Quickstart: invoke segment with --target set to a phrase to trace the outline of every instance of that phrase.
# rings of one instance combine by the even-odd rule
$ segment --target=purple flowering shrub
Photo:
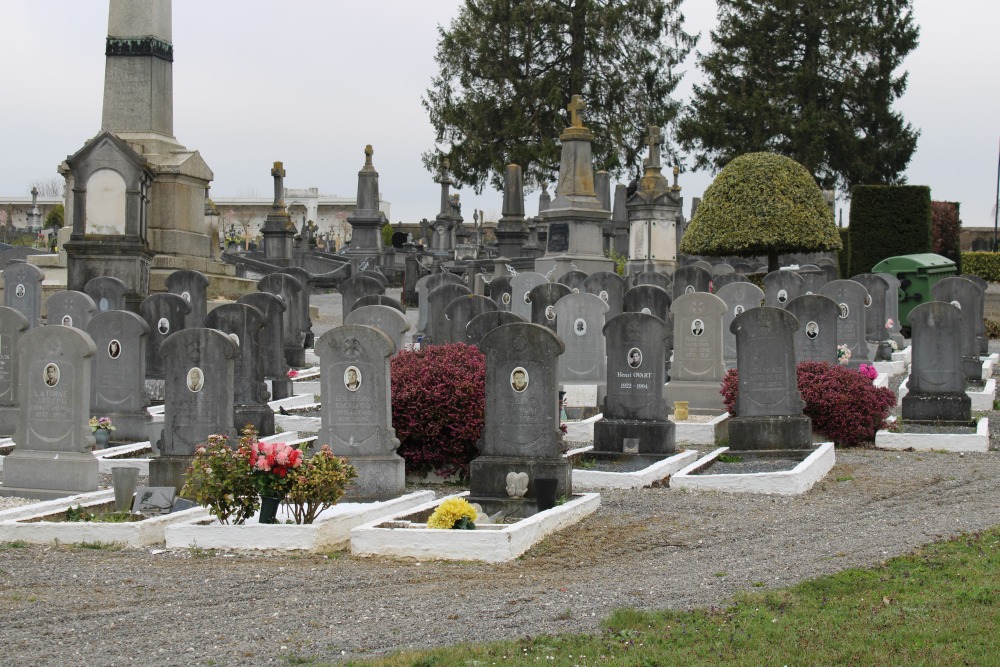
[[[478,455],[477,443],[484,428],[486,358],[477,347],[461,343],[425,347],[418,351],[403,351],[391,359],[392,404],[392,424],[401,443],[398,452],[405,460],[407,472],[422,474],[433,472],[445,476],[457,473],[467,477],[471,460]]]
[[[837,445],[848,446],[873,441],[877,430],[885,428],[887,416],[896,403],[896,394],[889,389],[875,387],[866,375],[839,365],[833,365],[823,362],[802,362],[797,365],[797,382],[804,404],[803,413],[811,418],[814,430],[833,440]],[[721,391],[727,411],[734,414],[738,391],[738,375],[736,369],[730,369],[724,378]]]

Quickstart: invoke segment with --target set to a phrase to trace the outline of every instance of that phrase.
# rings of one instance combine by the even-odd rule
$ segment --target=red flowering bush
[[[392,406],[392,423],[400,442],[399,454],[406,460],[407,471],[420,474],[434,471],[444,477],[455,473],[467,476],[470,461],[478,455],[477,443],[484,427],[486,358],[476,347],[461,343],[425,347],[418,351],[402,351],[391,360]]]
[[[896,396],[890,389],[874,387],[869,379],[857,371],[823,362],[803,362],[797,365],[797,382],[804,404],[803,413],[811,418],[814,430],[830,438],[838,445],[853,445],[874,440],[876,431],[885,427],[885,420],[896,401]],[[738,391],[738,375],[736,369],[730,369],[723,380],[721,391],[727,410],[734,415]]]

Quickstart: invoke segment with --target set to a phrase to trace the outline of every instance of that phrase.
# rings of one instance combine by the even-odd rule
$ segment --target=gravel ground
[[[501,565],[356,558],[345,554],[256,554],[154,549],[122,550],[53,546],[0,547],[0,612],[5,618],[0,639],[0,663],[7,665],[255,665],[329,661],[408,648],[566,632],[593,631],[615,607],[678,608],[723,604],[734,594],[759,582],[771,589],[854,566],[872,565],[933,541],[1000,524],[1000,505],[995,501],[1000,455],[886,452],[860,448],[838,451],[836,468],[808,493],[794,497],[692,493],[664,488],[603,492],[601,508],[588,519],[547,539],[516,561]],[[990,437],[995,450],[999,431],[993,426]],[[995,425],[1000,413],[989,413]]]

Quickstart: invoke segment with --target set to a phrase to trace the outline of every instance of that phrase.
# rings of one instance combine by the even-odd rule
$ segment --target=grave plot
[[[880,449],[911,451],[982,452],[989,451],[989,421],[986,417],[964,425],[925,425],[901,423],[894,418],[890,418],[890,428],[876,433],[876,447]]]
[[[573,463],[572,480],[574,489],[630,489],[648,487],[669,477],[692,463],[699,456],[696,450],[686,450],[667,457],[626,454],[616,456],[615,454],[595,452],[592,445],[568,451],[566,457]]]
[[[738,493],[755,493],[789,495],[804,493],[827,474],[835,464],[834,443],[826,442],[811,450],[732,451],[727,447],[718,448],[670,477],[670,488],[696,490],[709,490]]]
[[[513,560],[549,535],[578,522],[596,511],[600,504],[600,496],[596,492],[571,495],[564,503],[522,519],[506,519],[512,523],[475,523],[475,530],[429,528],[426,523],[436,508],[447,499],[436,500],[393,516],[354,528],[351,532],[351,555],[406,557],[428,560],[472,560],[498,563]],[[467,493],[448,498],[469,497]]]

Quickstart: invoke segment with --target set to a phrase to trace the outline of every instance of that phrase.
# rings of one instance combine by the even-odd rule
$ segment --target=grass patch
[[[718,456],[717,460],[722,463],[738,463],[743,461],[742,456],[739,455],[723,453]]]
[[[15,540],[8,542],[0,543],[0,551],[10,549],[21,548],[25,548],[29,545],[25,540]]]
[[[836,483],[837,482],[845,482],[854,480],[854,477],[851,475],[846,475],[842,476],[839,476],[835,478]]]
[[[612,613],[600,634],[526,637],[520,640],[401,653],[371,661],[353,661],[347,664],[388,667],[420,665],[537,664],[568,666],[582,664],[633,665],[699,664],[753,665],[947,665],[995,664],[1000,651],[1000,527],[987,531],[928,546],[870,569],[852,569],[775,591],[750,590],[739,595],[726,608],[647,612],[623,608]]]
[[[75,546],[82,549],[99,550],[118,551],[122,549],[123,545],[117,542],[107,542],[95,541],[93,542],[81,542],[74,545]]]

